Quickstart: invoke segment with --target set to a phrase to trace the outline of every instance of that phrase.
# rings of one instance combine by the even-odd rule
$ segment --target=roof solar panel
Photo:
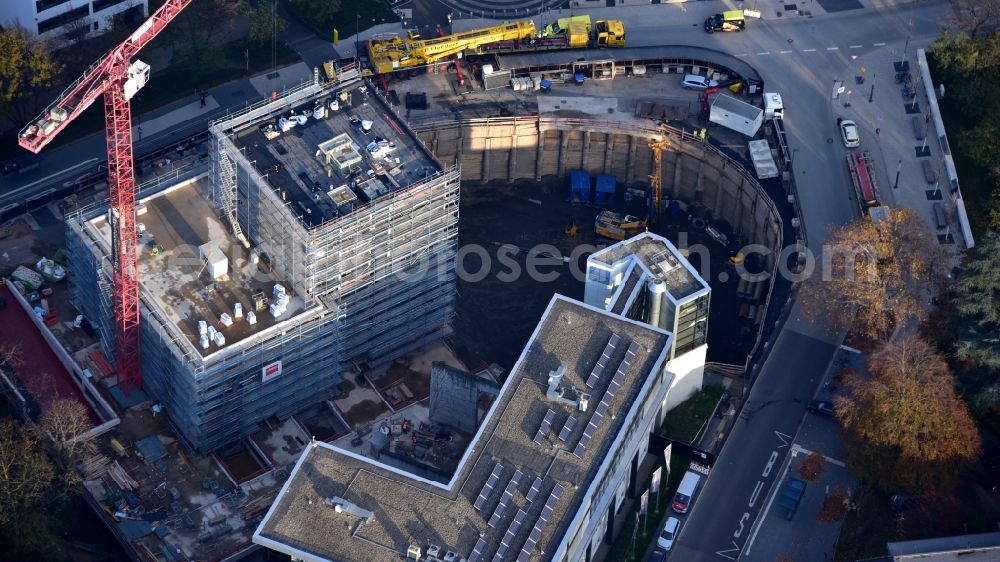
[[[534,443],[542,444],[547,436],[549,431],[551,430],[552,424],[556,414],[552,409],[548,409],[534,438]]]
[[[528,493],[526,497],[529,504],[535,500],[540,490],[542,484],[542,480],[540,477],[536,477],[533,482],[531,488]]]
[[[494,468],[489,478],[484,484],[482,489],[474,504],[476,510],[481,511],[485,505],[494,488],[498,482],[503,469],[502,464],[497,464]]]
[[[496,527],[510,503],[523,475],[521,471],[517,470],[507,485],[495,510],[488,523],[490,527]]]
[[[561,441],[565,442],[569,437],[571,433],[575,427],[577,421],[575,417],[571,415],[566,420],[562,428],[559,433],[558,438]]]
[[[518,562],[526,562],[529,558],[541,536],[548,519],[559,500],[564,490],[563,486],[557,483],[553,488],[548,497],[542,512],[536,521],[532,530],[528,538],[523,546],[517,559]]]
[[[468,562],[479,562],[482,558],[482,554],[486,546],[486,542],[484,538],[480,538],[477,542],[472,553],[469,557]]]
[[[527,513],[522,509],[516,514],[503,538],[496,554],[493,559],[494,562],[501,562],[504,558],[526,517]]]
[[[586,381],[587,387],[594,388],[602,375],[620,340],[619,334],[612,334],[592,372]]]

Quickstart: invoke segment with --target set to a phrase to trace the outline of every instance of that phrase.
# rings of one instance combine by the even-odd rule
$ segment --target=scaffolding
[[[460,168],[442,166],[384,103],[377,107],[432,166],[420,178],[349,211],[319,222],[310,222],[276,190],[267,174],[234,141],[241,134],[291,107],[315,102],[343,85],[308,83],[283,95],[260,103],[210,124],[212,163],[205,171],[203,198],[213,202],[225,230],[304,303],[304,312],[205,356],[144,288],[142,294],[142,356],[145,390],[163,405],[171,424],[186,446],[200,453],[220,448],[253,432],[269,417],[285,418],[333,395],[344,375],[385,364],[446,334],[455,314],[456,266]],[[103,209],[91,209],[67,221],[68,242],[80,309],[100,326],[103,338],[111,323],[107,283],[108,251],[92,221],[101,219]],[[282,375],[271,380],[262,377],[263,368],[281,360]]]

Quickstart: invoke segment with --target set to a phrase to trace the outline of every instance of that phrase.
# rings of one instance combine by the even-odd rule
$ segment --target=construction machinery
[[[735,79],[720,82],[720,83],[701,92],[699,96],[699,100],[701,107],[701,115],[703,119],[708,119],[710,112],[709,96],[716,94],[724,89],[728,89],[736,95],[747,89],[747,85],[743,80]]]
[[[706,32],[713,33],[717,31],[726,32],[741,32],[745,27],[745,18],[742,10],[730,10],[722,13],[718,13],[708,17],[704,23],[704,28]]]
[[[649,140],[649,146],[653,154],[654,160],[652,174],[649,176],[653,193],[653,207],[652,218],[654,227],[658,227],[660,222],[660,217],[662,202],[662,150],[669,147],[669,143],[664,139],[654,139]]]
[[[571,26],[578,25],[582,25],[586,27],[586,33],[590,33],[592,25],[590,15],[576,15],[557,19],[555,23],[550,24],[544,27],[540,33],[540,37],[551,37],[565,34]]]
[[[113,293],[115,359],[118,384],[123,393],[127,394],[134,388],[141,388],[140,337],[139,328],[140,310],[135,188],[130,101],[149,79],[150,66],[143,62],[131,60],[140,50],[160,33],[193,0],[167,0],[121,44],[113,48],[64,91],[41,115],[19,133],[19,145],[36,154],[101,96],[104,100],[108,161],[109,209],[108,218],[112,235]]]
[[[480,45],[472,51],[479,55],[491,55],[512,53],[591,48],[621,48],[625,46],[624,24],[619,20],[599,20],[592,27],[588,16],[583,16],[587,22],[577,21],[567,23],[556,32],[545,33],[525,39],[509,40]]]
[[[634,216],[615,212],[605,209],[600,212],[595,219],[595,233],[600,236],[620,241],[640,233],[646,228],[648,222],[644,219],[640,219]]]
[[[533,22],[528,20],[504,24],[492,27],[476,29],[436,38],[424,39],[409,37],[404,38],[397,36],[372,38],[368,43],[368,51],[371,65],[375,73],[383,74],[432,64],[486,44],[504,41],[529,39],[536,36],[536,30]]]

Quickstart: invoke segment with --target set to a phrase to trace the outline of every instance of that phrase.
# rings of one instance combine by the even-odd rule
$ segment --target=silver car
[[[701,91],[718,86],[718,82],[699,75],[685,75],[681,83],[683,88]]]

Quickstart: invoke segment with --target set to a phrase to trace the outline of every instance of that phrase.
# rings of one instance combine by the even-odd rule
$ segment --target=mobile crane
[[[369,41],[368,48],[370,62],[375,73],[384,74],[410,68],[428,65],[486,44],[504,41],[528,39],[536,35],[534,23],[529,20],[504,24],[488,28],[475,29],[441,37],[426,39],[393,37],[376,37]]]
[[[103,95],[104,102],[108,159],[109,219],[112,235],[114,332],[115,340],[115,368],[120,389],[127,395],[133,388],[141,388],[139,271],[136,238],[137,234],[130,99],[148,82],[150,67],[145,62],[130,60],[166,27],[193,0],[167,0],[123,42],[115,47],[67,88],[40,116],[19,133],[18,144],[36,154],[71,122]]]
[[[521,52],[533,52],[550,50],[580,49],[589,47],[596,48],[621,48],[625,46],[624,24],[619,20],[599,20],[592,27],[588,16],[584,16],[588,21],[570,21],[559,27],[557,31],[520,40],[510,40],[485,44],[473,49],[476,55],[490,55]]]

